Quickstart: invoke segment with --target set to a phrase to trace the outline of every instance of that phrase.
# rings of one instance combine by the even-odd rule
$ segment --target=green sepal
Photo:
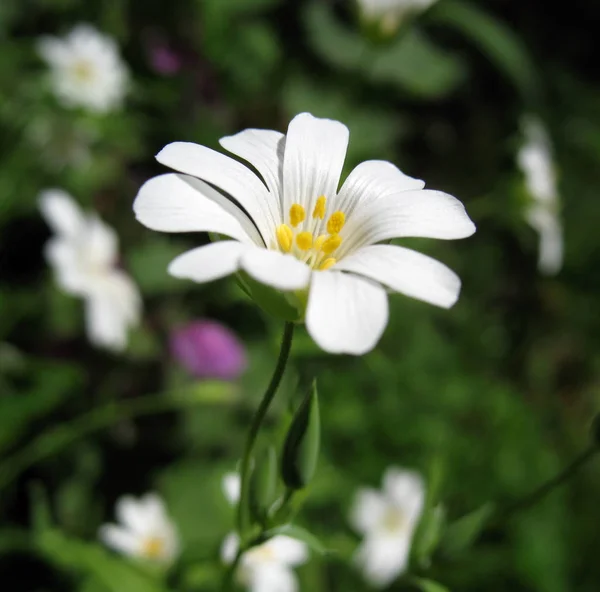
[[[313,477],[317,463],[320,445],[320,419],[316,381],[314,381],[309,392],[294,415],[284,443],[281,470],[282,478],[286,486],[291,489],[301,489],[307,485]]]
[[[269,314],[283,320],[290,322],[294,322],[301,321],[303,317],[303,310],[299,308],[300,304],[299,299],[296,306],[296,299],[292,293],[284,293],[264,285],[250,277],[247,273],[241,271],[236,274],[237,283],[247,296],[253,300],[259,307]]]

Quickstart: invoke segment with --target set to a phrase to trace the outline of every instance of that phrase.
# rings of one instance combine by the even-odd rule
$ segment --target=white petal
[[[337,263],[334,268],[355,273],[372,279],[395,291],[406,295],[444,308],[448,308],[454,305],[458,298],[461,285],[460,279],[453,271],[443,264],[432,258],[407,248],[390,245],[370,245],[362,248],[349,255]]]
[[[420,475],[414,472],[400,469],[395,467],[391,467],[385,472],[383,480],[383,488],[386,494],[396,507],[401,508],[412,526],[421,514],[425,496],[425,486]]]
[[[366,539],[358,549],[354,559],[367,581],[375,587],[386,587],[406,570],[410,548],[410,541],[408,537],[384,537],[374,536]]]
[[[179,232],[202,231],[219,233],[236,239],[243,242],[262,242],[256,229],[246,215],[233,203],[206,183],[187,175],[175,174],[164,174],[151,179],[140,188],[133,207],[137,219],[148,228],[166,232]]]
[[[201,179],[216,186],[232,196],[248,214],[258,229],[265,243],[268,244],[274,235],[275,227],[280,223],[278,198],[268,191],[258,176],[236,160],[203,146],[185,142],[175,142],[162,149],[156,157],[159,162],[176,170]]]
[[[251,276],[258,281],[277,289],[287,291],[302,289],[306,287],[310,281],[311,271],[309,267],[291,255],[265,249],[256,248],[247,251],[241,256],[240,266]]]
[[[341,123],[333,120],[316,118],[306,112],[298,115],[290,122],[286,136],[283,171],[283,208],[284,220],[293,202],[305,206],[307,215],[310,215],[318,197],[323,195],[330,200],[336,195],[348,143],[349,132],[347,127]]]
[[[375,346],[384,331],[388,318],[388,308],[387,295],[382,287],[366,279],[336,271],[314,272],[310,290],[306,316],[306,323],[309,334],[322,349],[331,353],[346,353],[360,355],[368,352]]]
[[[248,129],[231,136],[220,138],[220,143],[225,149],[250,163],[261,175],[270,192],[276,196],[280,207],[283,167],[283,158],[285,143],[285,135],[274,130]],[[278,216],[281,218],[281,211]]]
[[[222,480],[222,486],[223,492],[226,498],[230,504],[235,505],[239,501],[241,489],[241,479],[239,473],[235,472],[232,472],[225,474]]]
[[[358,532],[365,534],[375,529],[381,523],[387,508],[387,503],[381,493],[371,488],[364,488],[357,491],[350,513],[350,522],[353,528]]]
[[[55,233],[67,237],[73,237],[78,235],[86,225],[86,221],[85,216],[74,199],[67,193],[59,189],[51,189],[41,192],[39,199],[39,207],[44,218]]]
[[[293,571],[283,565],[272,563],[258,566],[251,570],[249,574],[249,582],[250,592],[297,592],[298,588],[298,584],[296,576]]]
[[[118,254],[118,239],[115,231],[101,220],[97,215],[93,214],[88,217],[87,225],[85,229],[86,235],[82,239],[82,246],[85,250],[85,254],[90,266],[94,268],[110,267],[115,264]]]
[[[88,293],[88,289],[87,274],[82,271],[79,250],[74,242],[61,239],[52,239],[44,246],[44,254],[49,264],[53,267],[55,274],[56,282],[65,292],[78,295],[84,295]]]
[[[127,343],[127,332],[129,328],[139,322],[141,310],[141,299],[137,287],[125,273],[119,270],[112,270],[102,277],[89,279],[90,284],[87,289],[86,325],[90,341],[96,345],[117,351],[123,350]]]
[[[233,562],[236,556],[239,546],[239,539],[238,535],[234,531],[226,536],[222,543],[220,552],[222,561],[227,564],[229,564]]]
[[[405,191],[424,189],[425,184],[423,181],[407,176],[390,162],[373,160],[363,162],[353,169],[344,183],[341,189],[336,202],[336,208],[343,210],[347,218],[351,215],[358,203],[368,202]]]
[[[63,41],[51,36],[43,36],[37,41],[36,48],[38,53],[42,59],[50,65],[59,67],[68,63],[71,58],[71,53]]]
[[[147,531],[147,518],[143,506],[138,500],[131,496],[123,496],[117,500],[116,507],[116,515],[119,522],[129,530],[135,534],[143,536]]]
[[[301,565],[307,561],[309,555],[307,546],[303,542],[288,536],[280,535],[274,537],[265,543],[273,554],[274,560],[286,565],[293,566]]]
[[[563,261],[563,233],[560,221],[555,213],[543,206],[534,206],[527,211],[526,218],[528,222],[539,234],[540,241],[539,246],[538,266],[540,271],[547,275],[552,275],[557,273],[561,269]]]
[[[168,272],[175,277],[187,279],[200,283],[208,282],[225,277],[237,271],[240,266],[240,260],[243,253],[256,248],[236,241],[219,241],[188,251],[177,257],[169,264]]]
[[[128,556],[137,556],[139,552],[140,539],[136,534],[118,526],[110,524],[102,525],[99,531],[99,537],[102,542],[109,547]]]
[[[407,191],[387,196],[372,202],[367,202],[358,206],[341,233],[344,241],[338,254],[338,259],[362,246],[400,237],[419,237],[443,239],[458,239],[467,237],[475,233],[475,226],[468,216],[462,203],[452,196],[439,191],[423,190],[419,191]]]

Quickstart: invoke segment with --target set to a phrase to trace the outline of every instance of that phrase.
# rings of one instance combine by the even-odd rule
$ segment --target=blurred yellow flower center
[[[333,255],[340,246],[343,240],[339,234],[345,225],[345,214],[341,211],[334,211],[324,224],[328,199],[324,196],[319,196],[312,212],[311,218],[307,219],[305,208],[297,203],[292,204],[288,213],[288,223],[284,223],[278,226],[276,230],[277,247],[284,253],[289,253],[316,270],[327,270],[338,261]]]
[[[81,60],[74,64],[73,69],[73,74],[75,78],[81,82],[87,82],[93,78],[93,65],[89,62],[85,60]]]
[[[406,524],[406,519],[404,513],[400,510],[396,508],[388,508],[382,517],[380,524],[381,529],[389,533],[394,533],[403,530]]]
[[[165,545],[163,539],[156,537],[148,537],[143,541],[142,546],[142,555],[149,559],[158,559],[162,557],[164,553],[165,549]]]

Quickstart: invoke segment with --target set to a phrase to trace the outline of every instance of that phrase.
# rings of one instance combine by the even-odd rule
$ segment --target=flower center
[[[89,82],[93,78],[94,74],[94,69],[93,64],[86,60],[80,60],[74,64],[72,69],[74,77],[80,82],[84,83]]]
[[[405,528],[406,524],[406,518],[403,512],[396,508],[390,507],[385,512],[382,517],[379,525],[382,530],[390,534],[399,532]]]
[[[154,536],[149,536],[143,541],[142,545],[141,554],[146,558],[154,560],[159,559],[164,555],[165,547],[164,541],[162,538]]]
[[[288,215],[289,223],[283,223],[276,228],[276,236],[279,249],[283,252],[292,254],[297,258],[316,270],[326,270],[335,264],[337,260],[333,255],[343,241],[339,234],[345,223],[345,214],[341,211],[336,211],[331,214],[325,224],[326,202],[326,196],[320,196],[315,205],[311,217],[307,218],[304,207],[296,202],[290,208]]]

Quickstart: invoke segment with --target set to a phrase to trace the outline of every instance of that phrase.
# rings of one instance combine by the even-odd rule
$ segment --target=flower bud
[[[217,322],[208,320],[199,320],[174,330],[171,335],[170,347],[173,357],[189,372],[195,377],[206,379],[213,378],[225,380],[235,380],[243,373],[247,366],[246,349],[233,332]]]

